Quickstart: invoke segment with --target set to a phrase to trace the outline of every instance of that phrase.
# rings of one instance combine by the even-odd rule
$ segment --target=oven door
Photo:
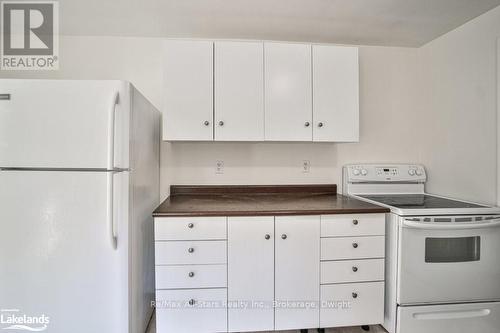
[[[399,305],[426,303],[439,303],[496,300],[500,300],[500,219],[474,223],[454,223],[448,222],[442,223],[436,222],[428,223],[403,220],[400,223],[398,249],[399,253],[398,264],[398,285],[397,300]]]

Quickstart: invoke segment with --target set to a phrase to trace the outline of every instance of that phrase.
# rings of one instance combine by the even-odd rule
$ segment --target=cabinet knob
[[[354,219],[356,220],[353,220],[353,224],[356,225],[360,224],[359,223],[358,220]]]
[[[189,272],[188,276],[192,278],[193,276],[194,278],[195,273],[193,272]]]
[[[189,223],[188,226],[188,228],[192,229],[194,226],[194,224],[193,223]]]
[[[358,248],[358,243],[354,243],[352,244],[353,248]]]
[[[210,124],[210,122],[208,121],[204,121],[204,125],[207,126],[211,125]]]
[[[319,126],[320,128],[324,126],[324,123],[323,122],[319,122],[318,124],[318,128]]]
[[[195,306],[196,302],[194,299],[190,299],[192,300],[189,300],[189,305],[193,306],[194,304]]]
[[[219,126],[223,126],[224,125],[224,121],[219,121]]]
[[[286,234],[282,234],[281,237],[283,240],[287,239],[287,235]]]
[[[352,266],[352,271],[355,272],[359,271],[358,270],[358,269],[355,265],[353,268]]]
[[[359,295],[355,292],[354,293],[353,291],[352,296],[355,300],[358,296]]]
[[[270,239],[270,235],[268,234],[266,234],[265,237],[266,240],[269,240]]]
[[[188,249],[189,254],[190,253],[193,253],[194,251],[194,247],[193,249],[192,247]]]
[[[309,127],[310,126],[310,122],[305,122],[304,126],[305,124],[305,127]]]

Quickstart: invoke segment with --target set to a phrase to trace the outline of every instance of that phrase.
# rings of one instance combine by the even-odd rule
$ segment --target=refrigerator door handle
[[[113,249],[117,249],[117,235],[115,226],[114,211],[114,172],[108,172],[107,175],[107,218],[110,234],[111,244]]]
[[[108,121],[109,124],[108,133],[108,170],[114,170],[114,150],[115,130],[116,110],[116,106],[119,101],[119,93],[115,92],[112,99],[112,104],[110,108],[109,116]]]

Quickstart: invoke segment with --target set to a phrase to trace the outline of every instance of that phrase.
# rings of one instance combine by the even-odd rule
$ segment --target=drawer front
[[[164,242],[155,242],[155,259],[156,265],[172,265],[195,264],[227,264],[226,247],[226,241],[166,241]]]
[[[360,214],[356,215],[321,215],[321,237],[336,237],[359,236],[374,236],[385,235],[385,214]]]
[[[369,259],[367,260],[353,260],[331,261],[327,261],[321,262],[321,284],[327,284],[374,281],[384,281],[384,259]]]
[[[357,259],[383,258],[385,253],[385,236],[371,236],[367,237],[357,237],[335,238],[321,238],[321,260],[334,260]]]
[[[205,289],[191,290],[160,290],[156,292],[156,320],[157,332],[194,333],[204,333],[223,332],[227,331],[227,309],[225,306],[227,299],[227,289]],[[190,304],[191,300],[195,302]]]
[[[384,282],[372,282],[370,283],[361,283],[328,285],[322,285],[321,290],[320,327],[349,326],[353,326],[382,324],[384,321]]]
[[[156,289],[181,289],[204,288],[227,288],[227,265],[182,265],[180,266],[156,266]]]
[[[226,239],[227,235],[226,226],[226,217],[204,217],[200,218],[184,217],[174,217],[172,218],[155,218],[155,240],[207,240]]]
[[[500,302],[491,302],[489,303],[451,304],[441,305],[411,306],[398,307],[397,319],[398,317],[397,333],[422,333],[465,332],[498,333],[500,325]]]

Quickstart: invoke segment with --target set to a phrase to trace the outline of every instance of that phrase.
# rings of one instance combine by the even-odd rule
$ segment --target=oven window
[[[461,262],[480,261],[480,236],[476,237],[450,238],[426,238],[425,251],[425,263],[448,263]]]

